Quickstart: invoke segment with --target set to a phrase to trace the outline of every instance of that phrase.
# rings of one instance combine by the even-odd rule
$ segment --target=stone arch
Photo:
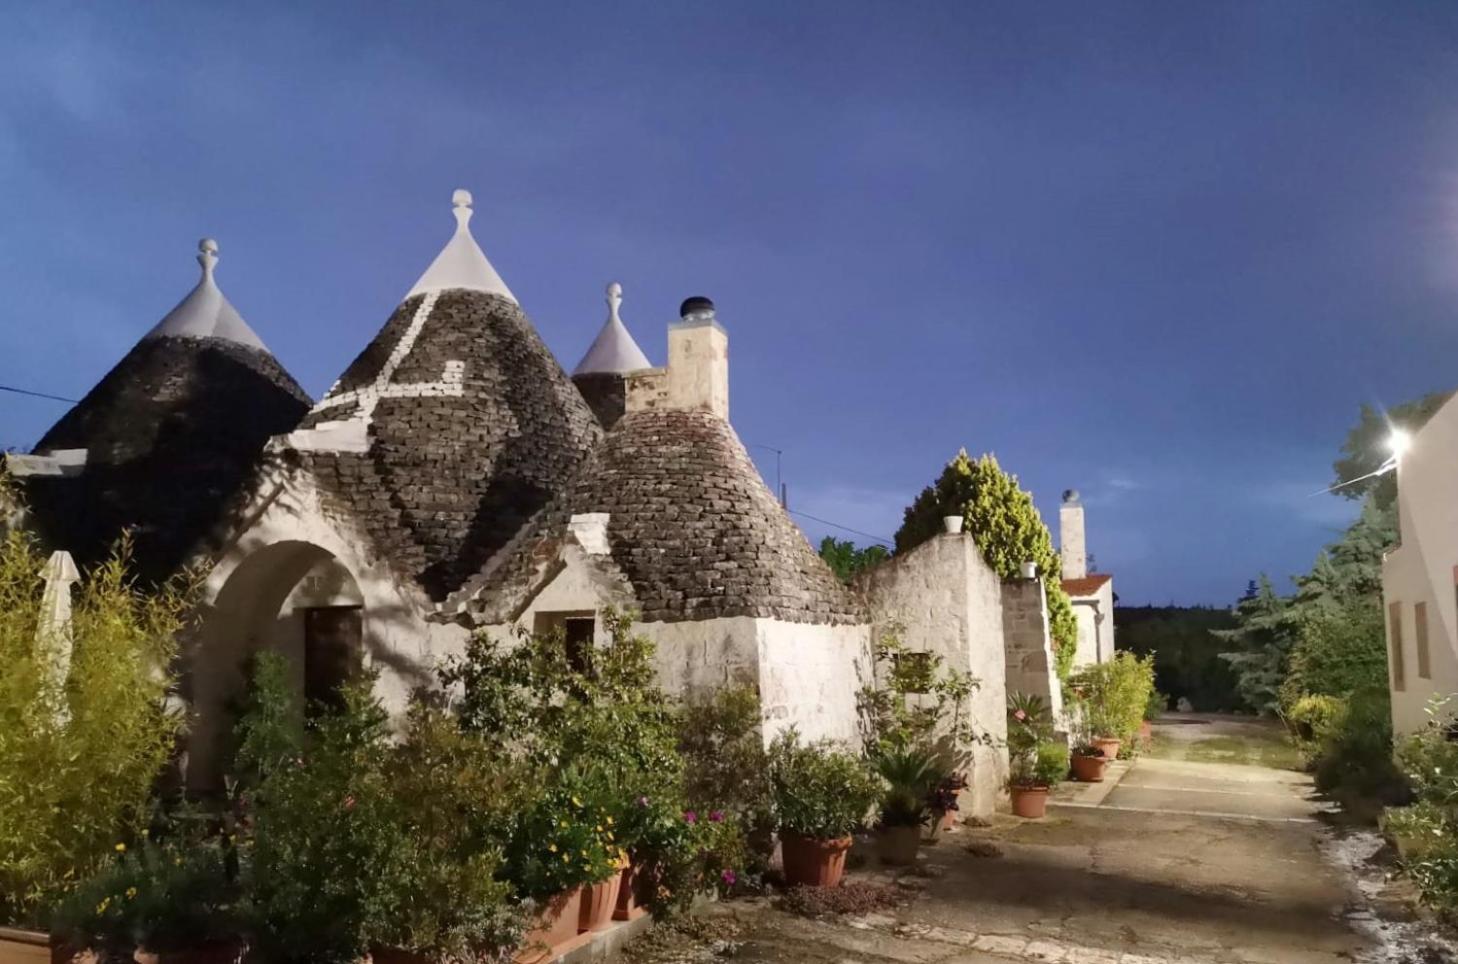
[[[185,679],[193,713],[186,782],[194,790],[216,789],[220,779],[221,758],[233,726],[237,701],[245,694],[245,672],[250,656],[263,651],[281,652],[289,662],[297,695],[304,695],[313,639],[306,632],[306,618],[311,611],[330,610],[357,614],[358,630],[354,640],[356,666],[370,665],[367,641],[376,634],[373,624],[379,617],[367,600],[360,579],[335,553],[312,541],[286,539],[259,546],[241,557],[221,562],[207,583],[201,621],[188,649]]]

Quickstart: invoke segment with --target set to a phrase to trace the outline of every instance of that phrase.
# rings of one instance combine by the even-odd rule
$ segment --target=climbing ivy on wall
[[[1067,678],[1077,646],[1077,624],[1071,603],[1060,582],[1061,559],[1053,547],[1050,531],[1041,518],[1030,493],[1020,488],[1017,477],[1002,470],[995,457],[987,453],[973,461],[963,449],[950,461],[934,484],[925,488],[905,511],[904,523],[895,535],[896,552],[905,552],[944,531],[942,517],[959,513],[963,516],[965,530],[971,534],[990,567],[1003,579],[1017,578],[1023,561],[1034,560],[1043,577],[1059,677]]]

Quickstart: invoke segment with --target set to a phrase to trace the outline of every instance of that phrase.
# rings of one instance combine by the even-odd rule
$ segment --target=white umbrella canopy
[[[45,581],[37,630],[37,641],[42,651],[48,653],[53,682],[62,687],[68,677],[72,651],[71,619],[72,609],[71,587],[81,578],[70,552],[56,551],[51,554],[41,573]]]

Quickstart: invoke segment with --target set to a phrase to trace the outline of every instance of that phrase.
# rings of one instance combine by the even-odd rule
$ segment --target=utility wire
[[[0,391],[5,391],[17,394],[75,404],[79,401],[75,399],[3,385],[0,385]]]
[[[848,532],[868,538],[882,544],[888,548],[894,547],[893,541],[879,536],[845,526],[796,510],[788,510],[792,514]]]

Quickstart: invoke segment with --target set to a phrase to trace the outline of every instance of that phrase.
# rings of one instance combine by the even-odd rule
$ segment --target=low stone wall
[[[1061,687],[1057,677],[1055,660],[1052,648],[1044,585],[1041,579],[1015,579],[1002,583],[1002,608],[1003,632],[1006,649],[1006,689],[1009,694],[1020,693],[1039,696],[1049,704],[1055,720],[1063,721]]]

